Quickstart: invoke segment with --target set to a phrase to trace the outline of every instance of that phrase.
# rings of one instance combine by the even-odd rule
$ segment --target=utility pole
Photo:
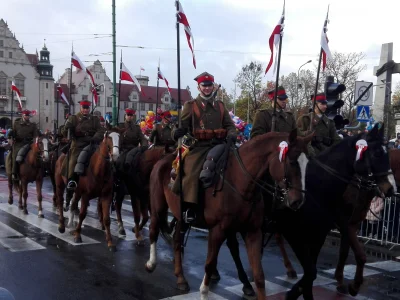
[[[112,0],[112,34],[113,42],[112,40],[113,52],[113,93],[112,114],[112,121],[114,127],[115,125],[116,127],[119,114],[119,111],[117,111],[117,100],[116,79],[116,25],[115,4],[115,0]]]
[[[236,84],[235,82],[234,95],[234,115],[236,115]]]

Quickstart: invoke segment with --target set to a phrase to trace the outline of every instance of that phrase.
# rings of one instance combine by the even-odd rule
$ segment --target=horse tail
[[[21,189],[21,186],[20,181],[14,181],[13,184],[14,190],[18,193],[20,193]]]

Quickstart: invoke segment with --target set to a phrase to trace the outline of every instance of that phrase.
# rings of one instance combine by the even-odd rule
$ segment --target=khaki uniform
[[[172,130],[170,126],[171,125],[157,124],[153,130],[151,134],[149,139],[156,147],[160,146],[164,147],[165,145],[169,146],[173,146],[177,143],[173,140],[172,135]]]
[[[24,121],[23,118],[20,118],[15,120],[13,128],[8,137],[14,139],[14,142],[12,150],[12,156],[13,168],[12,173],[16,174],[18,170],[18,166],[15,162],[18,152],[24,145],[32,143],[34,139],[40,135],[39,131],[36,124],[29,121]]]
[[[182,128],[187,128],[192,135],[196,129],[197,130],[202,129],[202,125],[206,130],[227,129],[227,135],[236,133],[236,129],[230,116],[229,113],[221,101],[217,101],[213,99],[203,100],[200,95],[194,100],[189,101],[184,104],[181,120]],[[199,181],[199,176],[208,152],[212,147],[224,141],[215,139],[213,140],[204,140],[198,141],[184,158],[183,167],[183,186],[182,186],[185,202],[198,203]],[[178,194],[179,190],[179,177],[182,172],[180,170],[172,188],[173,192]],[[200,113],[200,120],[194,112],[194,105],[198,106]],[[222,106],[223,112],[219,111]],[[172,137],[174,134],[174,129],[172,132]]]
[[[130,150],[136,147],[140,144],[141,146],[145,146],[149,145],[147,140],[144,136],[141,130],[139,125],[136,125],[134,121],[129,122],[125,120],[125,123],[120,126],[119,127],[120,132],[122,133],[122,140],[121,149],[122,151],[126,150]]]
[[[74,172],[74,168],[76,164],[79,155],[83,148],[89,145],[91,142],[98,143],[103,139],[105,131],[103,127],[100,126],[100,122],[98,117],[93,115],[89,115],[85,116],[80,112],[75,115],[69,116],[69,117],[61,131],[63,136],[66,137],[68,136],[68,128],[71,132],[72,143],[71,144],[68,171],[67,178],[71,178]],[[66,174],[67,159],[65,159],[63,163],[62,170],[62,174]]]
[[[257,112],[255,118],[251,132],[251,139],[259,135],[271,132],[272,122],[273,109],[271,108],[269,109],[264,109]],[[290,133],[292,130],[297,128],[295,120],[291,112],[285,112],[282,110],[278,111],[277,109],[276,114],[275,132],[285,132]]]
[[[312,140],[308,147],[309,155],[312,156],[318,155],[321,152],[337,143],[341,141],[341,139],[337,133],[334,121],[330,119],[324,115],[319,116],[314,114],[314,121],[313,130],[315,131],[315,135]],[[299,117],[297,123],[300,135],[304,136],[310,133],[309,131],[310,127],[311,113]]]

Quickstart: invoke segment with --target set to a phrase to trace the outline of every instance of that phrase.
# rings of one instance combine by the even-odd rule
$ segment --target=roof
[[[72,99],[70,99],[70,95],[69,88],[67,84],[60,84],[64,93],[66,97],[70,103],[70,105],[74,105],[74,103]],[[55,99],[59,99],[58,90],[57,92],[58,83],[55,83],[54,85],[54,89]]]
[[[157,104],[157,87],[153,86],[141,86],[143,94],[139,93],[138,89],[137,89],[136,85],[130,84],[121,84],[121,88],[120,101],[128,101],[130,95],[135,89],[139,94],[139,101],[143,103],[152,103]],[[190,93],[185,89],[181,89],[181,99],[182,103],[191,100]],[[161,99],[166,91],[167,93],[167,88],[163,87],[159,87],[159,103],[162,103]],[[178,97],[178,89],[171,88],[171,97],[176,101]],[[117,84],[117,92],[119,89],[119,84]]]
[[[38,56],[35,54],[26,54],[26,55],[32,66],[34,66],[36,68],[37,65],[39,61]]]

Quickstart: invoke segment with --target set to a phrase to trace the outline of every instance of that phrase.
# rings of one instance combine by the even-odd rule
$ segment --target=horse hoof
[[[145,268],[148,273],[152,273],[155,269],[156,268],[156,264],[154,264],[154,265],[149,262],[148,261],[145,265]]]
[[[187,282],[183,282],[185,283],[177,283],[177,289],[184,292],[189,292],[190,290],[190,288]]]
[[[348,286],[348,291],[350,295],[354,297],[357,296],[357,295],[359,291],[360,290],[356,288],[354,284],[355,283],[350,283]]]
[[[242,290],[244,295],[248,297],[255,297],[256,295],[254,290],[252,286],[250,285],[248,286],[243,286],[243,289]]]
[[[10,205],[14,204],[13,203],[13,199],[9,198],[8,203]]]
[[[121,228],[123,229],[121,229],[118,231],[119,235],[121,235],[126,236],[126,232],[125,229]]]
[[[24,214],[27,215],[28,215],[28,212],[25,208],[24,210]]]
[[[219,271],[216,272],[212,274],[210,279],[215,282],[220,281],[221,278],[219,273],[217,272]]]
[[[23,206],[21,205],[20,204],[18,208],[20,209],[18,210],[23,210]]]
[[[79,216],[80,212],[79,209],[76,209],[72,212],[76,215],[74,216]]]
[[[136,245],[140,247],[143,247],[145,244],[144,240],[137,240]]]
[[[339,293],[343,294],[347,294],[349,293],[348,289],[346,285],[342,284],[343,285],[338,285],[336,288]]]
[[[296,279],[298,278],[297,274],[295,270],[291,270],[293,271],[288,271],[287,273],[287,277],[290,279]]]
[[[63,212],[68,212],[69,210],[69,206],[64,206],[63,210],[65,211]]]
[[[61,233],[65,233],[65,227],[58,227],[58,231]]]
[[[77,243],[82,243],[82,239],[81,236],[78,236],[74,238],[74,242]]]
[[[108,246],[109,251],[112,252],[116,252],[117,250],[115,245],[110,245],[112,246]]]
[[[101,230],[105,231],[105,229],[106,229],[104,225],[102,225],[101,228]]]
[[[38,214],[38,218],[44,218],[44,214]]]

